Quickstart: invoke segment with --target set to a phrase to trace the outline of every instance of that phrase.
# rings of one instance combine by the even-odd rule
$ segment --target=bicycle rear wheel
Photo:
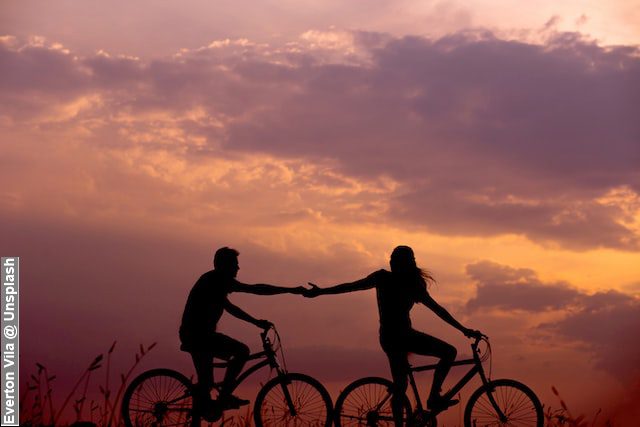
[[[274,378],[265,384],[257,395],[254,410],[254,420],[257,427],[300,427],[307,426],[331,427],[332,402],[330,396],[322,384],[313,378],[303,374],[291,373]]]
[[[366,377],[355,381],[347,386],[341,393],[336,401],[335,414],[335,423],[336,427],[365,426],[370,427],[394,426],[391,400],[394,384],[389,380],[378,377]],[[403,420],[411,420],[411,406],[405,394],[403,398],[404,415]]]
[[[533,391],[525,385],[515,380],[501,379],[492,381],[482,386],[472,394],[465,409],[464,422],[465,427],[481,427],[501,425],[509,425],[525,427],[543,427],[544,421],[543,409],[539,400]],[[494,402],[501,411],[504,418],[495,410]]]
[[[126,427],[157,426],[182,426],[199,425],[199,419],[195,419],[192,412],[192,384],[186,377],[178,372],[168,369],[155,369],[144,372],[134,379],[124,393],[121,408],[122,417]]]

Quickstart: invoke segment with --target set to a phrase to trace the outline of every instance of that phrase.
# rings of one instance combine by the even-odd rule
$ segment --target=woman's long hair
[[[410,282],[428,289],[432,283],[436,283],[435,279],[429,271],[418,267],[416,263],[413,250],[408,246],[397,246],[393,251],[390,258],[390,265],[392,273],[401,277],[403,281],[408,281]]]

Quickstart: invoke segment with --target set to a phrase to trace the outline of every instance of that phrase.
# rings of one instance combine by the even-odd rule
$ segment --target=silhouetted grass
[[[594,427],[599,426],[610,427],[614,427],[614,424],[609,420],[604,421],[602,424],[597,424],[598,418],[602,411],[601,408],[598,409],[591,420],[590,422],[585,415],[580,415],[576,417],[572,414],[564,400],[561,397],[557,389],[552,385],[552,391],[558,399],[561,407],[557,409],[547,406],[544,414],[546,427]]]
[[[102,406],[94,400],[90,401],[88,411],[84,411],[89,389],[89,385],[93,372],[101,368],[104,357],[102,354],[96,356],[80,376],[57,410],[54,403],[52,383],[57,377],[49,375],[46,366],[40,363],[36,363],[37,375],[31,375],[26,385],[26,390],[20,398],[20,417],[21,425],[30,426],[48,426],[69,425],[62,421],[65,410],[72,399],[74,399],[73,408],[76,420],[71,425],[79,426],[84,425],[117,426],[122,425],[120,414],[120,400],[125,389],[129,378],[144,356],[155,347],[156,342],[145,348],[141,343],[140,350],[135,355],[135,361],[127,373],[120,376],[121,381],[115,399],[111,400],[110,379],[110,369],[111,355],[115,348],[116,342],[114,341],[107,353],[105,382],[103,386],[99,386],[99,390],[103,397]],[[88,421],[84,416],[88,412]],[[80,389],[80,393],[75,393]]]
[[[146,348],[141,344],[135,355],[134,362],[128,371],[120,374],[120,384],[115,394],[111,388],[111,358],[116,346],[115,340],[106,353],[106,358],[101,354],[95,357],[79,377],[59,408],[54,403],[53,394],[53,386],[56,376],[49,374],[46,366],[40,363],[36,363],[37,373],[30,376],[20,400],[20,420],[22,426],[41,426],[46,427],[61,426],[84,427],[97,426],[120,427],[124,425],[120,415],[120,406],[122,397],[132,374],[143,358],[155,347],[157,343],[153,343]],[[202,423],[211,427],[249,427],[253,425],[253,412],[248,408],[244,413],[230,413],[221,420],[214,423]],[[103,384],[97,386],[102,398],[100,402],[91,399],[87,404],[87,397],[90,387],[90,382],[94,372],[105,367],[105,375]],[[73,422],[65,419],[64,413],[72,399],[74,418]]]

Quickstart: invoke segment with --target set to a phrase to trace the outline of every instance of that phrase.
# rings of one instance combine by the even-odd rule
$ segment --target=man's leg
[[[212,364],[213,354],[209,351],[195,351],[190,353],[196,370],[197,378],[197,383],[195,386],[194,404],[200,408],[203,408],[210,400],[210,392],[213,386],[213,369]]]
[[[236,384],[235,383],[237,377],[241,372],[248,359],[250,352],[249,348],[243,343],[220,333],[216,333],[214,340],[215,356],[226,360],[228,364],[220,391],[219,399],[223,400],[229,398]],[[243,400],[241,404],[246,403]]]
[[[437,365],[434,374],[432,388],[428,400],[428,406],[438,405],[442,403],[441,392],[443,383],[457,355],[457,351],[455,347],[435,337],[416,331],[412,331],[408,344],[409,351],[413,353],[438,357],[440,360]],[[458,403],[453,401],[450,403]]]
[[[394,386],[394,393],[392,397],[392,408],[395,427],[403,427],[403,397],[406,391],[408,383],[407,374],[408,376],[408,361],[406,352],[395,351],[387,353],[391,370]]]

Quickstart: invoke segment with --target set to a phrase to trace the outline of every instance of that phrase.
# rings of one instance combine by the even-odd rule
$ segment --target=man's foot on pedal
[[[218,404],[214,401],[210,399],[196,399],[194,402],[194,411],[201,417],[208,422],[215,422],[221,417],[222,413],[220,409]]]
[[[428,408],[432,411],[439,411],[437,412],[443,411],[459,403],[459,399],[446,399],[441,396],[436,397],[431,397],[427,400],[427,404]]]
[[[250,401],[238,397],[233,395],[222,395],[224,396],[219,396],[218,401],[224,408],[229,409],[237,409],[242,406],[250,403]]]

